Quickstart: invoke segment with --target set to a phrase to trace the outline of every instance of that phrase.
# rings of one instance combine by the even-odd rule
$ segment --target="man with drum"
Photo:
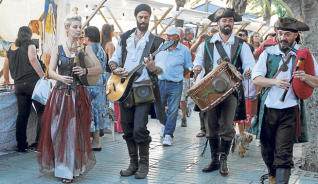
[[[203,67],[205,70],[206,75],[209,73],[224,61],[227,61],[233,64],[239,72],[243,73],[247,76],[249,76],[251,71],[250,69],[254,66],[255,61],[249,46],[242,40],[235,36],[232,32],[234,22],[241,21],[243,18],[231,9],[225,8],[220,8],[208,17],[212,22],[217,22],[219,33],[214,34],[212,38],[208,39],[199,46],[194,63],[194,71],[196,75],[200,73]],[[233,121],[236,120],[242,120],[246,118],[245,110],[244,95],[243,89],[241,88],[240,92],[235,92],[231,94],[220,103],[212,109],[206,112],[205,120],[206,136],[210,144],[211,156],[212,160],[210,164],[201,171],[206,172],[210,172],[218,170],[222,176],[226,176],[230,173],[227,164],[227,158],[233,137],[234,139],[235,131]]]
[[[286,17],[278,20],[275,24],[277,31],[277,36],[278,44],[267,48],[261,54],[257,63],[253,69],[252,75],[253,83],[258,86],[263,87],[261,91],[261,102],[257,124],[255,127],[254,132],[261,141],[261,151],[263,159],[268,169],[269,175],[269,183],[288,184],[289,179],[293,165],[293,146],[296,141],[301,142],[307,141],[305,116],[303,99],[310,97],[313,87],[318,87],[318,67],[316,61],[308,49],[299,49],[300,46],[295,41],[300,31],[309,31],[309,26],[292,18]],[[299,67],[295,67],[303,60],[304,60],[300,66],[298,71],[294,71]],[[295,77],[291,83],[292,77]],[[294,52],[298,49],[297,54]]]

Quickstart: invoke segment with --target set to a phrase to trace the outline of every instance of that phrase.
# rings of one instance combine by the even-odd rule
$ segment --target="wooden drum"
[[[193,100],[197,104],[201,111],[205,112],[211,109],[228,97],[232,93],[240,86],[243,79],[240,73],[236,69],[233,65],[228,62],[224,61],[218,66],[210,72],[202,79],[188,90],[187,93]]]

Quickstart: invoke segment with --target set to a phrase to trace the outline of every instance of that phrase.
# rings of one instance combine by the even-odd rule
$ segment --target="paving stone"
[[[217,171],[209,173],[204,173],[200,170],[210,163],[210,152],[208,147],[204,156],[200,156],[204,148],[206,138],[198,138],[194,136],[199,132],[199,120],[198,113],[194,112],[188,120],[188,127],[180,127],[181,122],[179,117],[176,130],[174,134],[174,146],[166,147],[161,146],[161,139],[159,135],[162,125],[156,120],[149,120],[148,128],[150,129],[152,140],[150,147],[150,169],[148,177],[142,180],[136,180],[134,176],[126,177],[120,177],[119,170],[128,168],[129,158],[127,148],[121,134],[115,134],[115,141],[112,140],[111,134],[105,134],[102,140],[102,144],[103,148],[101,152],[95,152],[97,162],[94,168],[85,175],[76,179],[75,182],[82,184],[104,184],[108,183],[119,184],[172,184],[176,183],[189,184],[258,184],[260,176],[266,173],[266,168],[261,157],[259,141],[255,140],[249,145],[249,149],[244,158],[239,157],[238,152],[230,153],[228,159],[230,174],[228,177],[222,177]],[[19,183],[28,184],[50,184],[61,183],[61,180],[54,177],[53,174],[44,174],[39,172],[39,168],[36,159],[37,152],[30,152],[28,153],[12,153],[0,156],[0,184],[15,184]],[[301,170],[297,167],[292,170],[292,175],[290,181],[291,184],[318,184],[318,174]],[[298,152],[301,151],[300,147],[295,145],[295,153],[296,157],[302,155]]]

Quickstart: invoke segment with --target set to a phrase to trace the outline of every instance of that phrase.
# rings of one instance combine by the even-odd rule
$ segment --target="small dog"
[[[236,147],[238,147],[238,152],[241,158],[245,157],[245,155],[246,149],[249,143],[252,142],[253,138],[253,136],[251,134],[244,132],[244,134],[240,135],[242,134],[236,134],[234,138],[232,143],[231,152],[234,153]]]

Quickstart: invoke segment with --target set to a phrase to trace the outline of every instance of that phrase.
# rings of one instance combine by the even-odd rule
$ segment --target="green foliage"
[[[270,13],[271,11],[271,15],[273,15],[278,14],[284,16],[294,17],[294,16],[291,10],[286,3],[282,0],[271,0],[271,4],[269,1],[270,0],[249,0],[249,4],[253,5],[252,6],[251,9],[254,10],[258,9],[256,8],[261,8],[260,11],[255,12],[256,15],[263,16],[265,15],[265,11],[267,7]],[[276,10],[271,10],[271,5],[273,5],[274,6]]]

